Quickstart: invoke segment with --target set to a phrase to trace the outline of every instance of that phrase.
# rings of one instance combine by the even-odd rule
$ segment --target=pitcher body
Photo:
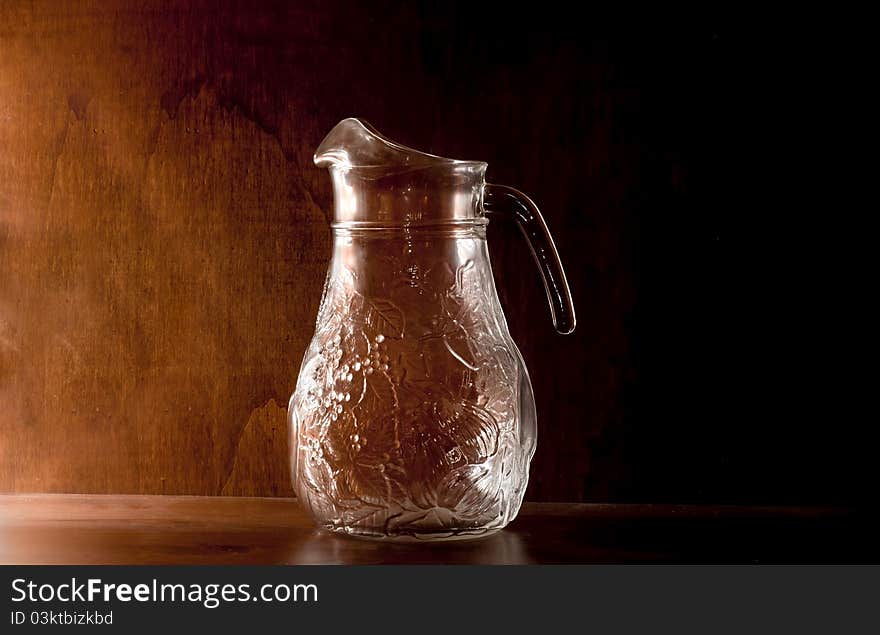
[[[367,537],[395,539],[453,539],[483,535],[507,526],[519,510],[528,481],[528,467],[536,446],[536,416],[532,389],[522,357],[511,338],[496,291],[486,240],[484,164],[450,161],[397,146],[357,120],[345,120],[327,138],[316,156],[316,163],[331,166],[336,196],[332,256],[313,338],[305,354],[290,405],[292,475],[298,497],[319,524],[328,530]]]

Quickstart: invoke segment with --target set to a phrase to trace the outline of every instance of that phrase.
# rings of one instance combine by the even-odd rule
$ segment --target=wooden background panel
[[[2,64],[4,180],[2,275],[2,489],[16,491],[200,493],[238,492],[287,493],[284,409],[317,307],[329,244],[324,214],[310,199],[293,157],[286,158],[278,136],[264,132],[258,117],[233,104],[222,93],[223,69],[201,67],[209,62],[200,47],[223,41],[220,25],[197,22],[203,11],[162,11],[150,7],[112,11],[102,2],[90,7],[24,3],[5,9]],[[217,81],[190,81],[190,76],[217,77]]]
[[[756,391],[751,378],[771,365],[744,329],[753,301],[744,275],[762,273],[754,255],[744,267],[732,231],[743,163],[754,167],[750,70],[763,67],[710,25],[673,29],[606,21],[596,12],[579,21],[553,11],[511,10],[506,14],[473,3],[171,2],[123,0],[69,3],[13,0],[0,4],[0,492],[41,492],[289,495],[285,409],[316,314],[329,254],[330,177],[311,163],[312,150],[339,119],[358,115],[405,144],[446,156],[489,161],[489,180],[521,188],[539,203],[556,238],[578,308],[579,330],[568,338],[555,335],[532,258],[513,227],[490,225],[490,249],[502,302],[535,384],[540,437],[527,498],[534,500],[777,502],[836,501],[847,478],[845,453],[827,452],[833,439],[807,436],[795,418],[766,419],[738,403]],[[811,472],[816,453],[832,464],[822,477]]]

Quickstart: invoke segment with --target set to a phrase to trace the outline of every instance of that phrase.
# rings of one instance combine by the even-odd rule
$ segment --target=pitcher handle
[[[499,185],[487,184],[484,191],[483,207],[488,214],[506,218],[513,217],[526,239],[541,274],[551,311],[554,326],[560,334],[569,334],[574,331],[576,324],[576,317],[570,290],[558,253],[545,221],[536,205],[528,196],[513,188]]]

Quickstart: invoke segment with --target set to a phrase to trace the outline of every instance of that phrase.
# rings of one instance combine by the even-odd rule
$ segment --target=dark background
[[[838,275],[841,263],[860,254],[845,247],[837,221],[846,211],[854,160],[839,147],[860,107],[849,91],[848,38],[803,38],[798,27],[701,15],[650,17],[550,4],[519,5],[278,2],[163,3],[126,0],[107,3],[6,2],[0,16],[0,491],[37,491],[287,495],[285,407],[314,324],[329,252],[330,177],[310,163],[313,150],[338,119],[362,116],[391,138],[435,154],[489,162],[488,180],[521,188],[539,204],[557,241],[578,311],[578,331],[567,338],[554,333],[537,271],[515,227],[490,225],[490,249],[503,307],[531,373],[539,415],[539,439],[527,500],[824,504],[852,503],[867,489],[861,460],[868,424],[852,407],[860,376],[839,354],[853,346],[856,316],[840,321],[852,279]]]

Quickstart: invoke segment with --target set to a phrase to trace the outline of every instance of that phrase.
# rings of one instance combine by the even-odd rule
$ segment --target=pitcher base
[[[483,528],[472,528],[457,530],[430,530],[408,531],[396,533],[385,533],[381,531],[344,525],[324,524],[321,526],[329,532],[355,538],[386,542],[407,543],[442,542],[476,540],[488,537],[500,531],[503,527]]]

